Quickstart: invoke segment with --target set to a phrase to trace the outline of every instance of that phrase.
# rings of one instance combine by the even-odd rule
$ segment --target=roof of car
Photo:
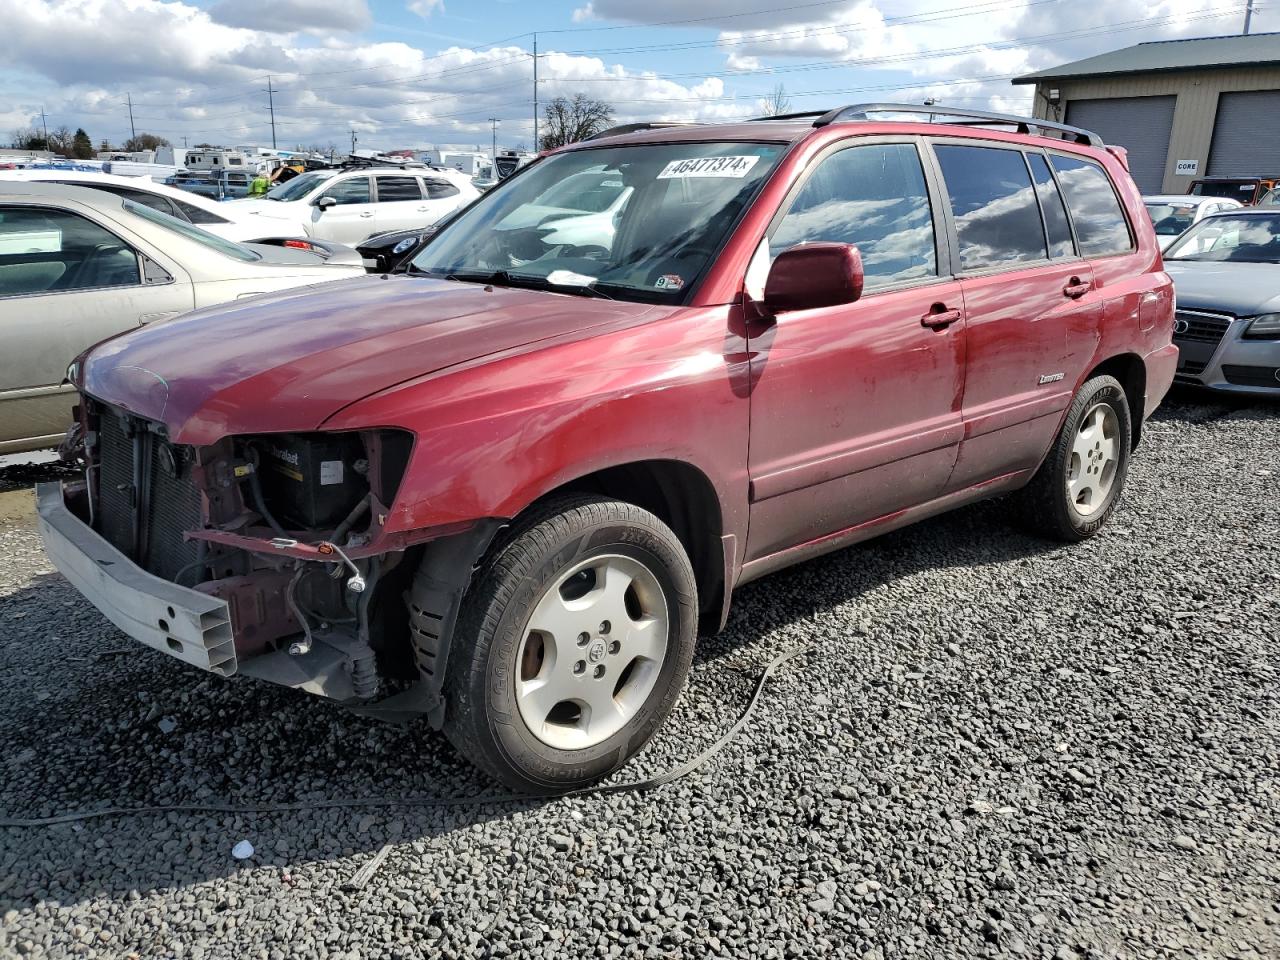
[[[5,199],[29,197],[40,200],[52,200],[67,199],[95,207],[121,207],[126,199],[116,194],[90,187],[80,187],[63,184],[38,181],[12,180],[0,180],[0,195]]]

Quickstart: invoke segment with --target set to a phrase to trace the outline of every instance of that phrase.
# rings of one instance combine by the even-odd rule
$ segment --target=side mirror
[[[763,306],[769,314],[785,311],[817,308],[851,303],[859,299],[863,292],[864,272],[860,253],[855,245],[829,242],[804,243],[784,251],[775,258],[769,271],[764,291]]]
[[[316,206],[322,211],[338,205],[337,199],[331,196],[323,196],[316,202]]]

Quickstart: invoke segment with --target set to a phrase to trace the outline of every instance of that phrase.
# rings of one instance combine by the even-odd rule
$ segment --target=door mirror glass
[[[332,196],[323,196],[316,202],[316,206],[321,210],[325,210],[335,206],[338,204],[338,200]]]
[[[863,291],[864,273],[861,255],[857,247],[851,244],[827,242],[799,244],[784,251],[776,257],[769,271],[764,292],[764,306],[769,314],[791,310],[810,309],[851,303],[859,299]]]

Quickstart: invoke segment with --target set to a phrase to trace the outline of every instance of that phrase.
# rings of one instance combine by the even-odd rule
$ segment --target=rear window
[[[1026,163],[1020,151],[985,147],[938,145],[935,149],[943,174],[957,229],[962,271],[978,271],[1047,259],[1046,241],[1038,204]]]
[[[211,234],[193,225],[145,206],[126,200],[123,205],[124,209],[144,219],[215,251],[224,256],[243,262],[254,262],[261,259],[260,255],[248,247]]]
[[[1132,239],[1118,199],[1107,175],[1100,165],[1080,158],[1054,155],[1052,161],[1074,223],[1081,254],[1087,257],[1101,257],[1129,252],[1132,248]]]
[[[172,202],[179,208],[186,219],[195,224],[209,224],[226,223],[230,221],[193,204],[175,198]]]

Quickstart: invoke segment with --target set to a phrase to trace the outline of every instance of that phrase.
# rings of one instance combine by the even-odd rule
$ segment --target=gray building
[[[1185,193],[1195,176],[1280,176],[1280,32],[1145,43],[1020,77],[1013,84],[1035,84],[1034,116],[1073,124],[1097,132],[1106,142],[1127,148],[1132,176],[1144,193]]]

